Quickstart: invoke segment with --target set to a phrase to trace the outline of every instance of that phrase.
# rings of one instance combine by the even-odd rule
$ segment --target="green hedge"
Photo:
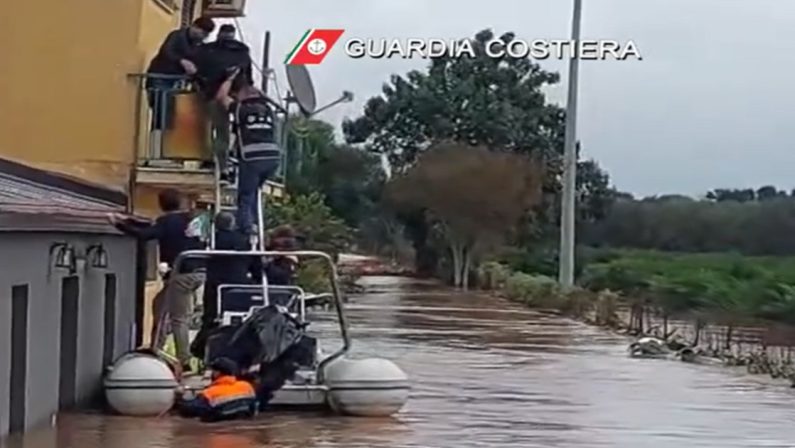
[[[711,319],[730,322],[763,319],[795,324],[795,259],[780,257],[745,257],[734,254],[679,254],[643,251],[612,252],[617,255],[607,261],[587,264],[580,280],[581,285],[593,291],[609,289],[659,308],[669,314],[690,314],[697,313]]]
[[[514,271],[507,265],[494,262],[489,262],[481,265],[478,271],[478,284],[486,289],[500,292],[505,297],[513,301],[533,307],[556,310],[565,314],[580,318],[594,318],[599,324],[614,325],[619,320],[615,317],[617,303],[615,295],[608,293],[596,294],[583,288],[573,288],[569,290],[562,290],[555,279],[544,275],[536,275]]]

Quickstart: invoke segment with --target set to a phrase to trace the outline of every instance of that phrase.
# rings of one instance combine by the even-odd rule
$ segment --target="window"
[[[78,341],[79,299],[79,276],[63,277],[61,292],[60,360],[59,383],[59,410],[66,410],[72,408],[76,402],[77,361]]]
[[[28,285],[12,286],[11,338],[11,363],[9,413],[9,432],[21,432],[25,430],[26,414],[26,391],[27,369],[28,337],[29,289]]]

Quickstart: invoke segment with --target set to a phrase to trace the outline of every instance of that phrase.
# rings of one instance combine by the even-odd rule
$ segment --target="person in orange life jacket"
[[[256,414],[257,406],[256,394],[254,388],[250,383],[237,379],[238,367],[235,362],[227,358],[218,358],[211,362],[209,366],[212,376],[212,382],[193,399],[181,401],[178,405],[179,413],[185,417],[198,417],[204,421],[215,421],[226,420],[243,417],[250,417]]]
[[[243,233],[256,234],[255,221],[257,214],[257,192],[278,170],[282,156],[281,148],[276,144],[274,124],[275,114],[268,98],[258,89],[249,83],[244,84],[236,95],[231,96],[230,89],[240,70],[235,70],[219,89],[217,99],[234,117],[233,126],[237,136],[237,151],[239,156],[237,214],[239,228]]]
[[[167,334],[165,330],[168,316],[175,342],[175,349],[183,371],[190,370],[189,327],[193,293],[200,287],[204,280],[204,275],[200,272],[201,262],[197,260],[186,260],[182,265],[180,273],[164,272],[165,285],[153,300],[153,316],[155,320],[151,333],[150,343],[153,350],[160,351],[165,344]],[[114,214],[109,215],[109,220],[121,231],[144,240],[158,240],[160,263],[172,268],[177,257],[184,251],[204,249],[204,243],[195,235],[190,233],[190,224],[194,217],[192,212],[183,208],[185,201],[181,194],[173,189],[165,189],[158,195],[159,205],[163,214],[158,217],[152,225],[143,228]]]

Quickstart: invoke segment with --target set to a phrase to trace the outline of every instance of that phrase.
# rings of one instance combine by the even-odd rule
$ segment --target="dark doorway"
[[[9,414],[9,432],[21,432],[25,430],[26,410],[26,390],[27,368],[28,336],[29,290],[28,285],[12,286],[11,335],[11,362]]]
[[[148,247],[147,243],[139,239],[137,244],[136,251],[135,303],[135,328],[133,344],[140,347],[143,343],[143,333],[145,313],[145,289],[148,276],[148,267],[151,263],[148,262]],[[157,257],[153,261],[155,269],[153,274],[156,279]]]
[[[73,276],[62,279],[61,302],[60,354],[59,391],[59,410],[66,410],[72,408],[76,402],[77,357],[78,341],[79,299],[79,277]]]
[[[115,345],[116,315],[116,302],[117,286],[115,274],[105,274],[105,280],[104,303],[104,327],[103,356],[103,369],[107,367],[113,362]]]

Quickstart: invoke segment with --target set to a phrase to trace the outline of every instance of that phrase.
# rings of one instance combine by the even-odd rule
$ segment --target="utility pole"
[[[271,69],[269,61],[271,36],[270,31],[266,31],[264,35],[263,46],[262,64],[261,66],[262,70],[261,89],[264,94],[268,97],[269,85],[269,77]],[[278,172],[282,179],[282,183],[286,188],[287,158],[287,135],[286,131],[288,117],[285,115],[284,119],[276,128],[279,134],[279,142],[284,149],[282,153],[282,158]],[[273,118],[278,121],[278,114]]]
[[[270,37],[270,31],[266,31],[264,37],[263,47],[262,68],[262,73],[261,88],[262,92],[266,95],[268,94],[269,74],[270,69],[269,64]]]
[[[562,201],[561,208],[561,217],[559,263],[559,283],[565,288],[573,287],[574,280],[575,228],[576,198],[576,176],[577,152],[575,147],[578,86],[580,29],[581,23],[582,0],[574,0],[572,26],[572,38],[575,46],[574,53],[570,60],[565,128]]]

